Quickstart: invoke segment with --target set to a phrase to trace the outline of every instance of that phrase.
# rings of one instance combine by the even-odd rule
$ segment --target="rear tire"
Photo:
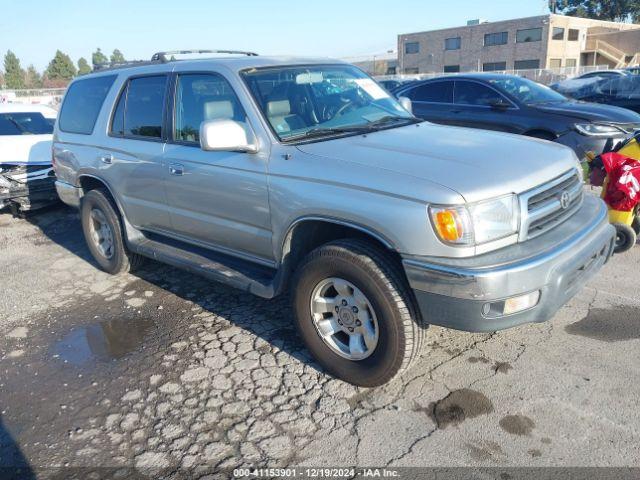
[[[631,226],[625,224],[619,223],[614,223],[613,225],[616,229],[616,237],[614,251],[616,254],[623,253],[629,250],[635,246],[637,239],[637,234]]]
[[[106,190],[100,189],[95,189],[88,192],[82,199],[81,212],[81,219],[84,236],[92,255],[101,268],[111,274],[118,274],[133,271],[142,263],[143,257],[128,251],[123,239],[123,229],[118,211]]]
[[[384,384],[409,367],[418,356],[426,329],[421,326],[421,318],[406,280],[400,266],[383,251],[368,242],[356,239],[346,239],[328,243],[311,252],[302,262],[294,275],[292,295],[296,326],[307,347],[322,366],[333,375],[355,385],[372,387]]]

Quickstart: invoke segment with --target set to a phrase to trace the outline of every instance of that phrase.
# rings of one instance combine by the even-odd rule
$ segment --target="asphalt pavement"
[[[360,389],[331,378],[312,360],[295,333],[288,297],[267,301],[150,260],[137,274],[112,277],[97,269],[84,243],[78,215],[63,206],[21,220],[0,212],[0,467],[19,465],[39,478],[58,475],[61,467],[131,468],[174,475],[187,471],[198,477],[239,467],[273,466],[342,467],[354,466],[401,467],[597,467],[640,467],[640,281],[640,245],[627,254],[617,256],[551,321],[491,334],[472,334],[431,327],[423,356],[408,373],[379,389]]]

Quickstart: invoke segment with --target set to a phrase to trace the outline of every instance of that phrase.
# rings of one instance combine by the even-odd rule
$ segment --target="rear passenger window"
[[[222,76],[215,74],[184,74],[178,76],[176,92],[174,127],[174,139],[179,142],[198,143],[200,126],[202,122],[212,120],[222,120],[227,119],[244,122],[246,116],[235,93],[229,83]]]
[[[115,75],[110,75],[91,78],[77,81],[72,84],[67,91],[61,110],[59,117],[59,127],[61,131],[69,133],[83,134],[88,135],[92,133],[98,116],[104,100],[116,77]]]
[[[162,139],[163,111],[167,79],[166,75],[133,78],[129,80],[120,95],[112,119],[110,132],[113,136],[136,137],[147,137],[151,139]]]
[[[126,103],[124,122],[124,136],[138,136],[156,138],[162,138],[162,127],[164,100],[167,76],[154,76],[152,77],[146,77],[136,78],[129,81]]]
[[[444,82],[439,82],[429,83],[415,87],[409,91],[407,96],[413,101],[439,103],[453,103],[453,82],[446,81]]]

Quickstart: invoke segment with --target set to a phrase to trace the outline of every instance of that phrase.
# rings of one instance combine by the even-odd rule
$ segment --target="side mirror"
[[[398,98],[398,100],[401,106],[410,113],[413,113],[412,108],[412,103],[410,99],[402,96]]]
[[[200,127],[200,145],[202,150],[207,151],[228,151],[252,153],[257,153],[258,149],[253,134],[248,126],[242,123],[232,120],[211,120],[203,122]]]

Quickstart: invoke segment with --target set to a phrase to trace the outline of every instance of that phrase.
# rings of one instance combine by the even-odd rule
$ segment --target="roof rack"
[[[169,61],[173,61],[170,57],[174,55],[197,54],[226,54],[235,55],[258,56],[258,54],[254,52],[243,51],[237,50],[178,50],[174,51],[168,51],[158,52],[153,55],[151,59],[154,62],[160,62],[165,63]]]
[[[151,65],[173,61],[178,61],[172,56],[176,55],[195,54],[226,54],[235,55],[258,56],[258,53],[236,50],[177,50],[175,51],[165,51],[155,53],[150,60],[135,60],[119,62],[107,62],[95,64],[93,66],[93,71],[100,71],[138,66]]]
[[[106,62],[95,64],[93,66],[93,71],[99,71],[129,67],[138,66],[150,65],[160,63],[157,61],[135,60],[119,62]]]

